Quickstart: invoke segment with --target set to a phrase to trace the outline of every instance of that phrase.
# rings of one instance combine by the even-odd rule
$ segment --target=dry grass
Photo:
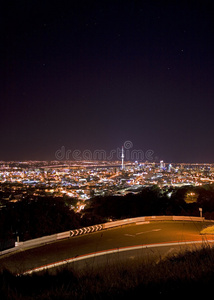
[[[214,225],[212,226],[208,226],[208,227],[203,229],[200,233],[203,234],[214,234]]]
[[[169,257],[156,263],[150,261],[144,262],[139,259],[133,263],[123,263],[112,265],[106,265],[98,270],[88,269],[77,272],[67,268],[62,269],[54,275],[47,272],[40,274],[34,274],[30,276],[25,276],[17,277],[6,271],[3,272],[0,276],[1,291],[0,296],[1,299],[26,300],[39,299],[43,300],[54,299],[121,299],[125,297],[130,297],[133,299],[138,299],[140,295],[146,296],[169,295],[185,295],[198,296],[201,294],[204,296],[211,294],[214,280],[214,250],[207,245],[200,250],[188,251],[183,254]]]

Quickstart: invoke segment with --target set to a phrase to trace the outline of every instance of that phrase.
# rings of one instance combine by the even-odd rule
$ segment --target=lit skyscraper
[[[160,162],[160,169],[163,169],[165,166],[164,161],[162,159]]]
[[[121,153],[122,162],[121,169],[124,170],[124,149],[122,145],[122,155]]]

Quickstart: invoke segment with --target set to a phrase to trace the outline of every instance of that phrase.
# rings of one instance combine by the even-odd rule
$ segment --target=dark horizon
[[[214,4],[212,0],[198,1],[157,1],[153,0],[137,1],[64,1],[53,1],[31,2],[22,0],[14,3],[7,3],[1,13],[1,69],[0,73],[1,83],[0,95],[1,119],[1,140],[0,161],[55,160],[55,153],[63,146],[68,150],[90,150],[103,149],[108,153],[113,149],[120,147],[127,141],[131,141],[134,149],[145,151],[152,150],[155,160],[176,163],[184,162],[195,163],[213,163],[214,143],[213,135],[214,89],[214,53],[213,31],[214,25],[213,14]]]

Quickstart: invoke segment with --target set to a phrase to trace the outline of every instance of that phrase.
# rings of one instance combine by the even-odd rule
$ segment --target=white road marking
[[[135,234],[124,234],[125,236],[136,237],[138,235],[146,233],[155,232],[162,230],[160,229],[152,229],[154,230],[140,232]]]
[[[147,231],[136,233],[136,235],[144,234],[145,233],[156,232],[162,230],[160,229],[152,229],[154,230]]]
[[[123,235],[128,236],[135,237],[135,235],[129,234],[125,234]]]

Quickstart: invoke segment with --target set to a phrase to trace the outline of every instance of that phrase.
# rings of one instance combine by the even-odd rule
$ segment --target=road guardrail
[[[76,236],[89,233],[95,232],[103,229],[103,224],[98,224],[100,225],[89,226],[91,227],[86,227],[74,230],[71,230],[70,233],[70,237]]]

